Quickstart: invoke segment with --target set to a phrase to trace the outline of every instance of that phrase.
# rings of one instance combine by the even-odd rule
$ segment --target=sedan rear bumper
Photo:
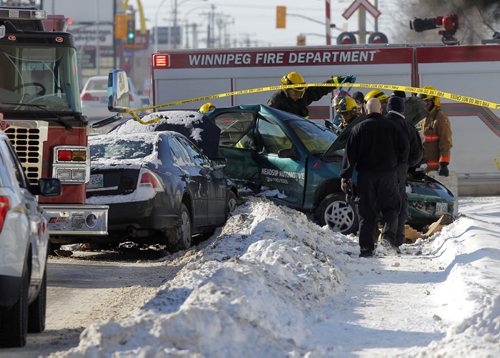
[[[125,231],[129,228],[153,230],[163,230],[167,228],[171,228],[175,226],[178,220],[178,215],[167,213],[166,207],[161,199],[161,195],[156,195],[154,198],[144,201],[118,203],[109,205],[108,229],[110,232],[115,231]]]

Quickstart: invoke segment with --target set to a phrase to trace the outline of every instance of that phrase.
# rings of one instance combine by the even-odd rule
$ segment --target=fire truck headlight
[[[71,169],[63,168],[57,168],[56,172],[55,173],[55,178],[56,178],[62,181],[62,182],[66,180],[71,180],[72,176],[72,172]]]
[[[78,181],[85,182],[86,172],[87,171],[83,168],[84,169],[72,169],[72,173],[71,178],[76,181]]]

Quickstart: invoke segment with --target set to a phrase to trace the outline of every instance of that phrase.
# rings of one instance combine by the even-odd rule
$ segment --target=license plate
[[[435,214],[438,216],[448,213],[448,203],[441,202],[437,202],[436,205],[436,209]]]
[[[87,185],[87,188],[90,189],[102,188],[104,185],[103,174],[92,174],[90,177],[90,179]]]

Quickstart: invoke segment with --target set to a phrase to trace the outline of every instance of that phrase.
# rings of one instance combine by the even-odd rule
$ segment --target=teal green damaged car
[[[355,200],[346,200],[346,196],[340,190],[340,173],[343,150],[348,132],[338,136],[328,129],[309,120],[263,105],[243,105],[235,107],[217,109],[209,114],[204,119],[216,124],[220,131],[218,154],[227,159],[226,174],[237,183],[256,189],[269,189],[277,195],[271,197],[275,202],[303,211],[312,212],[320,225],[328,225],[335,231],[346,233],[356,232],[358,228],[358,216]],[[409,224],[415,227],[422,227],[435,221],[443,214],[454,214],[455,198],[445,186],[428,176],[422,174],[419,178],[409,177],[407,183],[407,190],[409,201]],[[356,174],[353,179],[356,190]]]

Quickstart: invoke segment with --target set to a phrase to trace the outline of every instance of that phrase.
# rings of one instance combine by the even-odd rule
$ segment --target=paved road
[[[48,265],[48,297],[46,330],[40,334],[29,334],[26,347],[19,349],[0,349],[0,358],[10,358],[46,356],[53,352],[69,349],[78,345],[80,333],[89,325],[96,320],[114,319],[118,321],[128,313],[140,307],[158,292],[159,287],[174,275],[177,269],[166,264],[161,258],[166,253],[147,251],[135,251],[122,254],[115,252],[75,252],[73,257],[50,257]]]

